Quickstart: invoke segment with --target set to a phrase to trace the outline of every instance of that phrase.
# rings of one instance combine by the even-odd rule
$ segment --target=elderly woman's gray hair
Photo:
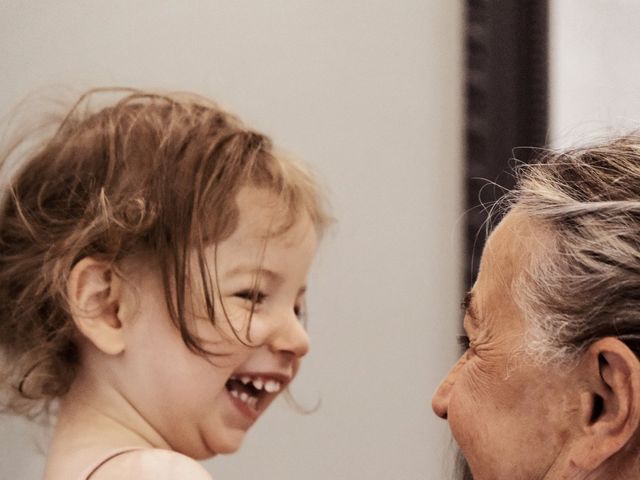
[[[640,356],[640,136],[625,136],[609,142],[555,154],[550,152],[540,163],[520,167],[518,171],[518,187],[510,197],[513,206],[548,224],[555,245],[543,256],[536,256],[527,272],[521,276],[516,292],[519,305],[525,313],[528,329],[525,339],[526,351],[542,362],[571,361],[598,339],[611,336],[622,340],[636,355]]]

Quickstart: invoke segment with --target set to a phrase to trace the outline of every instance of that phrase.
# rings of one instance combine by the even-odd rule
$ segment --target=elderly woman
[[[434,412],[448,422],[476,480],[605,479],[640,479],[640,138],[629,136],[588,148],[550,155],[540,163],[522,168],[507,214],[491,235],[484,250],[478,279],[465,301],[464,330],[468,348],[437,390],[432,400]]]

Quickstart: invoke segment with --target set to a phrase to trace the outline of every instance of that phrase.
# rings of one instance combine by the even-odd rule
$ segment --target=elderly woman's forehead
[[[522,209],[514,206],[505,216],[490,236],[484,249],[481,268],[486,268],[489,261],[495,268],[498,264],[502,266],[521,267],[523,261],[529,259],[531,255],[549,248],[552,242],[552,235],[548,225],[530,215]]]
[[[540,220],[533,217],[521,208],[515,207],[509,211],[498,225],[490,237],[490,241],[493,245],[502,248],[516,248],[520,249],[523,245],[530,246],[547,244],[550,239],[549,227]]]

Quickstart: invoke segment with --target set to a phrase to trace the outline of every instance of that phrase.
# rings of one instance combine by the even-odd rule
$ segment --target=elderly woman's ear
[[[584,390],[581,392],[579,433],[573,447],[572,463],[580,470],[587,472],[595,472],[606,463],[615,462],[620,455],[635,455],[634,451],[629,451],[624,447],[634,443],[634,437],[640,433],[640,362],[634,353],[619,339],[608,337],[595,342],[583,356],[579,370],[582,377]]]

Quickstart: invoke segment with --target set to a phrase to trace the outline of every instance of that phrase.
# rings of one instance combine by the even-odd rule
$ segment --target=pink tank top
[[[79,478],[79,480],[89,480],[92,475],[101,467],[106,463],[112,459],[119,456],[132,451],[141,450],[141,447],[134,447],[132,448],[123,448],[115,450],[111,452],[96,462],[91,465]]]

